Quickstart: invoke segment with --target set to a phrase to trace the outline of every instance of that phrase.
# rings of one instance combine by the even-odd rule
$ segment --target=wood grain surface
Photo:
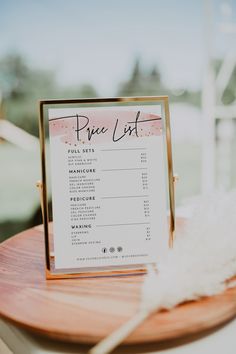
[[[0,244],[0,315],[4,318],[11,321],[15,324],[48,337],[74,342],[87,343],[95,343],[109,334],[132,316],[138,308],[140,288],[143,280],[143,275],[128,276],[107,278],[93,278],[54,280],[45,280],[43,234],[42,227],[39,226],[21,233]],[[195,334],[215,327],[234,317],[236,313],[236,288],[232,288],[221,295],[207,298],[197,302],[186,303],[169,312],[165,311],[154,314],[140,326],[126,339],[125,343],[145,343],[179,338],[183,336]]]

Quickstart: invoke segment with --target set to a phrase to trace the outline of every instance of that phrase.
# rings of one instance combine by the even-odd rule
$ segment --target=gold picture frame
[[[72,272],[56,272],[54,266],[54,257],[52,235],[50,232],[49,217],[47,173],[46,160],[46,144],[45,121],[45,111],[51,107],[57,107],[75,105],[88,105],[86,106],[102,105],[137,104],[161,104],[165,118],[165,134],[166,152],[168,187],[168,195],[170,213],[169,222],[169,247],[173,247],[175,224],[175,190],[174,185],[175,181],[175,177],[173,173],[172,146],[171,139],[170,120],[169,103],[168,96],[142,96],[138,97],[125,97],[103,98],[73,99],[68,99],[56,100],[58,99],[42,100],[39,101],[39,125],[40,143],[41,165],[41,170],[42,180],[37,183],[37,185],[40,191],[41,205],[44,229],[46,278],[48,279],[69,278],[78,277],[111,276],[130,273],[142,273],[146,271],[144,266],[133,269],[112,269],[83,272],[70,271]]]

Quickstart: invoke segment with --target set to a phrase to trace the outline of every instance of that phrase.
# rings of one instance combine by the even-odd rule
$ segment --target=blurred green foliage
[[[30,67],[20,55],[15,54],[13,55],[8,55],[0,60],[0,92],[2,96],[4,104],[4,113],[6,118],[10,121],[33,135],[38,136],[38,132],[37,101],[40,99],[60,98],[85,97],[93,97],[97,96],[96,90],[89,84],[83,84],[77,87],[64,88],[57,85],[55,73],[53,71],[34,69]]]
[[[193,92],[185,89],[171,90],[165,86],[162,80],[161,74],[156,65],[151,68],[152,69],[146,70],[142,69],[139,59],[136,59],[130,77],[127,81],[122,83],[118,89],[117,96],[134,96],[145,95],[143,96],[154,95],[156,96],[161,95],[168,95],[171,102],[186,102],[200,107],[200,91]]]
[[[236,64],[233,69],[232,73],[227,86],[224,92],[221,100],[224,105],[228,105],[233,103],[236,99]],[[220,59],[213,61],[213,67],[216,74],[216,76],[219,72],[222,64],[222,60]]]

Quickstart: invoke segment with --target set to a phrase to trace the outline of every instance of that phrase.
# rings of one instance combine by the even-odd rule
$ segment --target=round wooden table
[[[143,275],[114,277],[53,280],[45,280],[44,251],[43,232],[42,225],[23,232],[7,240],[0,245],[0,316],[15,325],[46,337],[71,342],[92,344],[102,339],[134,315],[139,305],[140,288],[143,281]],[[157,342],[197,335],[216,327],[234,317],[236,313],[236,288],[232,288],[223,294],[198,301],[183,304],[171,311],[160,311],[149,318],[141,325],[125,340],[125,344],[131,344]]]

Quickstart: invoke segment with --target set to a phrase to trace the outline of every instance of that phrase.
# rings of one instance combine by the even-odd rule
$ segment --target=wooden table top
[[[7,240],[0,245],[0,315],[4,318],[19,326],[51,338],[81,343],[95,343],[106,336],[134,315],[139,305],[139,295],[144,275],[139,275],[122,277],[45,280],[43,226],[39,226],[23,232]],[[236,288],[232,288],[223,294],[194,302],[185,303],[170,311],[162,311],[153,315],[140,326],[126,339],[125,343],[146,343],[174,339],[208,330],[221,324],[233,318],[236,313]]]

